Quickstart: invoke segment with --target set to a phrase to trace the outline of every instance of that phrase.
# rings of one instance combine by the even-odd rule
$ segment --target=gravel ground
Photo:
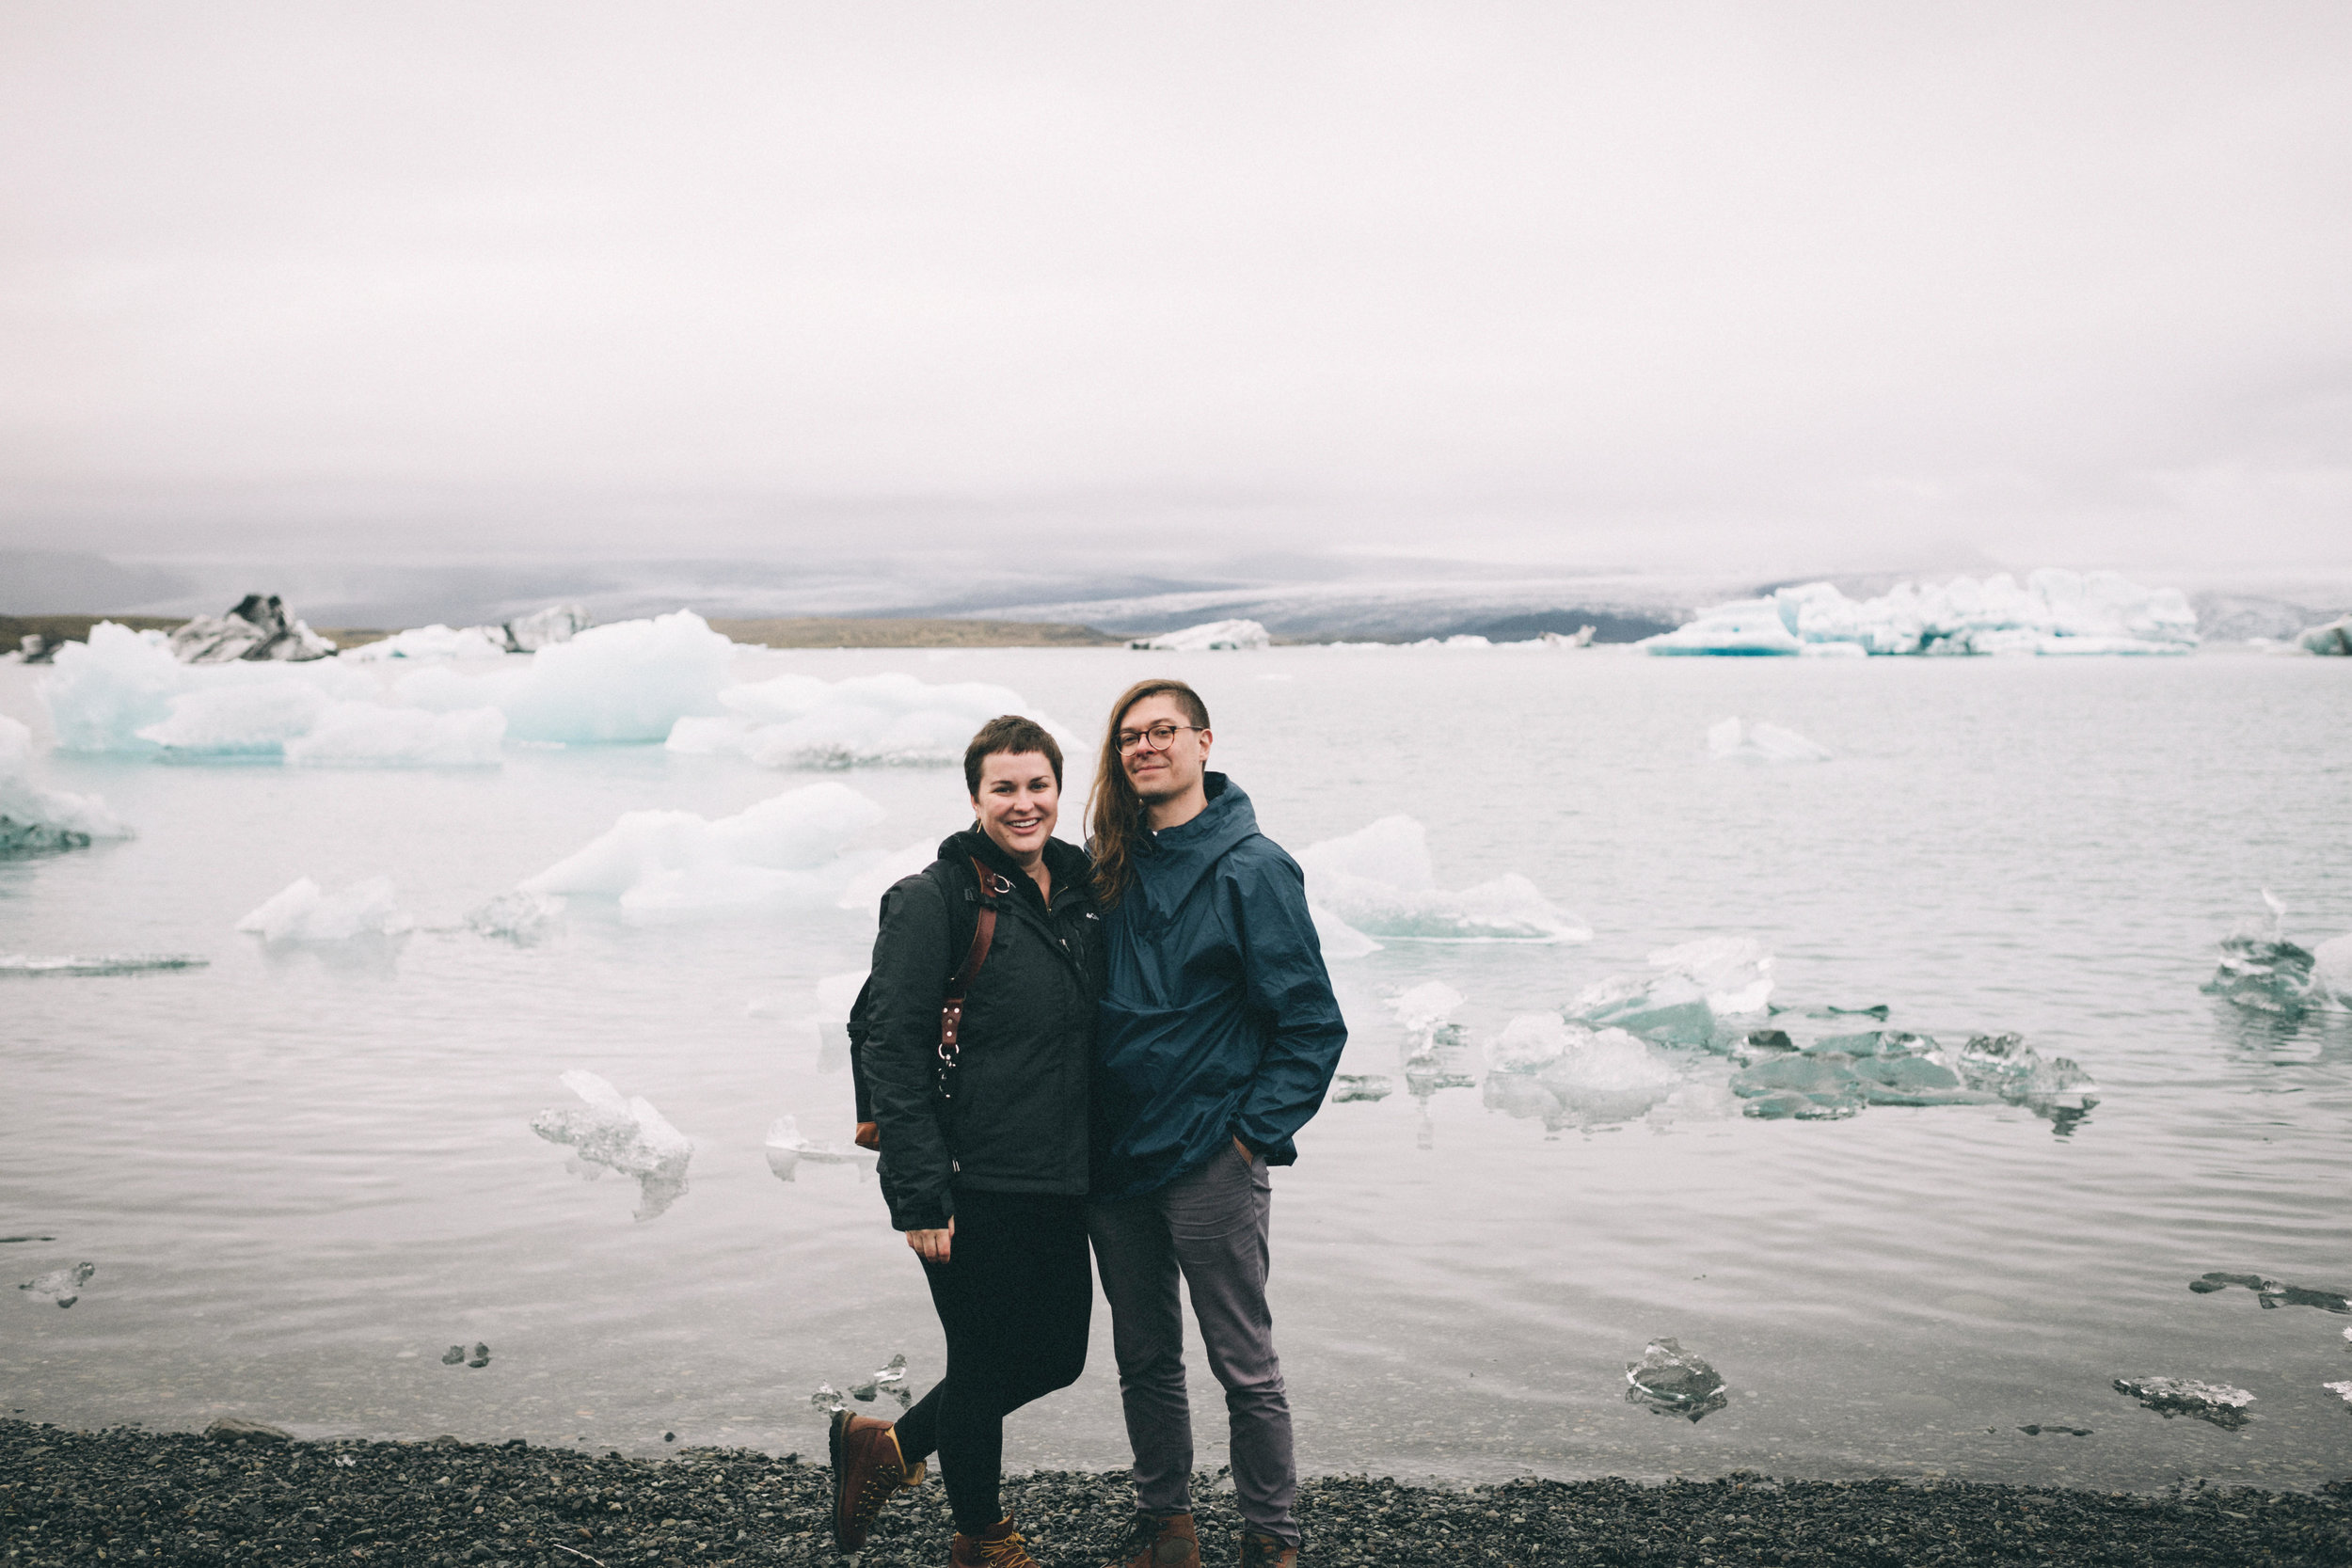
[[[328,1442],[110,1430],[83,1433],[0,1419],[0,1548],[8,1564],[358,1562],[498,1568],[832,1562],[823,1463],[739,1450],[689,1450],[661,1463],[509,1444]],[[2352,1480],[2310,1494],[2186,1489],[2153,1496],[1958,1483],[1781,1481],[1753,1475],[1655,1486],[1613,1480],[1572,1483],[1529,1481],[1454,1491],[1343,1476],[1309,1481],[1299,1501],[1309,1564],[2352,1564]],[[1096,1568],[1123,1523],[1128,1495],[1122,1473],[1042,1473],[1009,1482],[1008,1500],[1045,1568]],[[949,1526],[935,1481],[888,1511],[864,1556],[863,1568],[945,1564]],[[1206,1568],[1232,1568],[1235,1528],[1230,1492],[1210,1492],[1200,1520]]]

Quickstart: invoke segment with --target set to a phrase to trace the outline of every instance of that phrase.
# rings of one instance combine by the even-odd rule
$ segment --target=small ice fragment
[[[1649,1046],[1626,1031],[1566,1023],[1552,1015],[1522,1015],[1512,1020],[1486,1049],[1491,1071],[1485,1085],[1485,1103],[1514,1116],[1539,1117],[1553,1132],[1570,1124],[1588,1127],[1627,1121],[1643,1115],[1670,1093],[1679,1081],[1677,1071]]]
[[[480,935],[507,941],[519,945],[533,945],[560,930],[566,901],[558,896],[517,889],[495,895],[469,911],[465,918],[467,927]]]
[[[357,882],[330,895],[314,880],[303,876],[238,921],[234,929],[260,936],[267,943],[326,944],[348,942],[364,937],[399,935],[412,928],[412,919],[396,908],[394,885],[389,877],[380,876]]]
[[[1565,1010],[1568,1017],[1598,1027],[1613,1027],[1661,1043],[1703,1046],[1712,1041],[1715,1021],[1702,986],[1686,974],[1669,973],[1657,975],[1621,974],[1599,981],[1580,992]]]
[[[2250,1392],[2229,1386],[2170,1377],[2146,1377],[2114,1379],[2113,1387],[2169,1418],[2182,1414],[2233,1430],[2243,1427],[2249,1418],[2246,1407],[2256,1400]]]
[[[59,1308],[69,1308],[77,1301],[81,1290],[95,1274],[95,1264],[86,1261],[50,1271],[18,1286],[20,1290],[55,1297]]]
[[[903,1385],[907,1375],[907,1356],[902,1353],[895,1354],[889,1364],[874,1372],[873,1381],[881,1387],[896,1387]]]
[[[1675,1338],[1653,1338],[1640,1361],[1627,1363],[1627,1402],[1649,1408],[1656,1413],[1681,1416],[1695,1423],[1708,1414],[1728,1404],[1726,1384],[1711,1365],[1694,1353],[1685,1352]]]
[[[594,1073],[577,1069],[560,1075],[560,1081],[585,1102],[582,1107],[552,1108],[542,1112],[531,1122],[532,1132],[547,1141],[572,1146],[579,1160],[635,1178],[641,1185],[641,1202],[634,1216],[641,1221],[658,1217],[687,1190],[687,1167],[695,1146],[642,1097],[624,1099],[608,1081]]]
[[[1825,761],[1832,755],[1826,749],[1790,730],[1760,721],[1743,725],[1742,720],[1733,716],[1710,727],[1708,733],[1708,751],[1711,759],[1774,763]]]
[[[854,1384],[846,1391],[850,1397],[862,1402],[869,1402],[876,1399],[880,1390],[877,1383],[871,1379]]]
[[[1890,1015],[1891,1008],[1885,1004],[1858,1007],[1843,1007],[1832,1006],[1812,1009],[1806,1016],[1816,1018],[1827,1019],[1844,1016],[1867,1016],[1883,1022]]]
[[[2211,1293],[2238,1286],[2255,1292],[2260,1306],[2266,1310],[2290,1306],[2306,1306],[2337,1314],[2352,1313],[2352,1303],[2344,1292],[2288,1285],[2262,1275],[2211,1272],[2189,1283],[2189,1289],[2196,1293]],[[2346,1330],[2346,1338],[2352,1338],[2352,1330]]]
[[[462,1345],[453,1344],[440,1358],[442,1365],[454,1366],[463,1364],[467,1358],[466,1348]]]
[[[846,1403],[841,1394],[828,1383],[821,1383],[809,1397],[810,1405],[828,1413],[837,1412],[846,1408]]]
[[[1734,1075],[1729,1087],[1746,1101],[1741,1110],[1744,1116],[1764,1119],[1837,1119],[1856,1115],[1864,1106],[1865,1089],[1849,1058],[1837,1053],[1803,1053],[1758,1062]]]
[[[1753,939],[1720,937],[1698,940],[1651,952],[1646,960],[1652,967],[1687,976],[1704,990],[1708,1007],[1718,1016],[1763,1012],[1772,990],[1773,958],[1766,948]]]
[[[477,1342],[472,1349],[471,1354],[467,1364],[472,1369],[485,1368],[490,1359],[490,1353],[486,1343]]]
[[[1393,1092],[1394,1083],[1389,1076],[1342,1074],[1334,1076],[1330,1097],[1333,1103],[1375,1102]]]
[[[209,959],[200,956],[166,954],[130,954],[95,956],[0,954],[0,976],[71,977],[105,976],[187,970],[208,967]]]
[[[787,1114],[776,1118],[768,1129],[762,1148],[771,1171],[780,1180],[795,1181],[799,1163],[870,1165],[877,1159],[873,1152],[852,1146],[847,1148],[812,1141],[800,1133],[795,1117]]]
[[[1466,1000],[1461,992],[1441,981],[1429,981],[1391,997],[1388,1004],[1407,1034],[1426,1039]]]

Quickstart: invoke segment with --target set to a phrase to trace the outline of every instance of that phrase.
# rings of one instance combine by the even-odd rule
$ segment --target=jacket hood
[[[1203,774],[1208,804],[1200,814],[1177,827],[1140,834],[1134,847],[1136,879],[1149,907],[1163,912],[1174,909],[1234,846],[1259,833],[1254,810],[1246,793],[1222,773],[1210,771]]]

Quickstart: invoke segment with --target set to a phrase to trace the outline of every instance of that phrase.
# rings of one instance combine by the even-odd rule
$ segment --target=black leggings
[[[954,1523],[964,1534],[977,1533],[1000,1522],[1003,1418],[1012,1410],[1076,1381],[1084,1368],[1094,1296],[1084,1197],[959,1190],[949,1263],[923,1265],[946,1341],[946,1374],[896,1423],[898,1447],[907,1464],[938,1453]]]

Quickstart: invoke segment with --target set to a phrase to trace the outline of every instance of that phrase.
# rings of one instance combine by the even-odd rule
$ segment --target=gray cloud
[[[1137,537],[1215,551],[1342,546],[1478,558],[1788,570],[1969,557],[2207,569],[2352,565],[2352,12],[2330,5],[1219,7],[314,6],[215,4],[15,7],[0,33],[0,538],[139,552],[879,555],[1028,527],[1039,556],[1120,555]]]

